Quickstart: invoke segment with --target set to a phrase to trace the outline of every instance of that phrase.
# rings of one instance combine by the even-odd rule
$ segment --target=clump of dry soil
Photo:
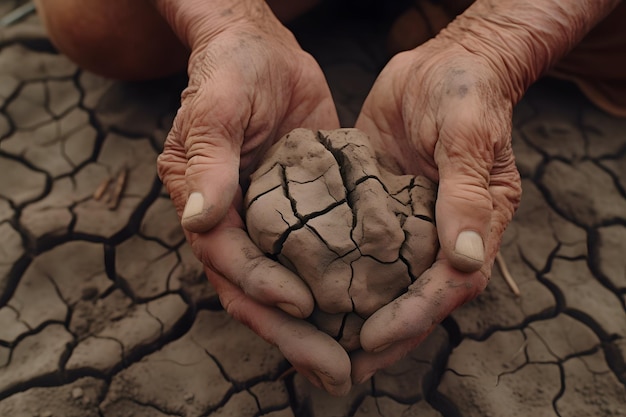
[[[311,318],[317,326],[339,340],[348,351],[358,348],[360,327],[366,318],[399,295],[433,263],[438,247],[437,233],[434,218],[435,185],[422,176],[394,175],[379,166],[366,135],[355,129],[313,132],[305,129],[296,129],[285,136],[271,148],[261,165],[252,176],[246,199],[246,221],[250,237],[261,250],[298,274],[309,286],[315,298],[316,308]]]

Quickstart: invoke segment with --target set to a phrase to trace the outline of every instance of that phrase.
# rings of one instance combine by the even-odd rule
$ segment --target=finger
[[[448,149],[448,151],[436,151],[436,157],[439,168],[440,180],[436,205],[437,225],[441,248],[452,265],[461,271],[470,272],[476,271],[483,267],[491,268],[502,235],[519,204],[521,196],[521,182],[512,151],[510,140],[506,139],[504,146],[495,148],[495,161],[490,150],[473,154],[456,149]]]
[[[446,259],[439,259],[433,266],[423,274],[409,287],[407,292],[389,304],[383,307],[366,320],[361,331],[361,344],[364,350],[370,352],[381,352],[394,344],[398,342],[420,337],[428,333],[433,326],[439,323],[451,312],[459,306],[472,299],[484,289],[488,281],[488,277],[483,273],[484,269],[470,274],[462,272],[452,267]]]
[[[518,204],[521,194],[520,180],[511,155],[504,151],[495,163],[489,190],[493,197],[494,207],[489,228],[491,233],[485,249],[487,261],[480,270],[470,273],[462,272],[448,260],[445,252],[440,251],[437,259],[431,268],[426,271],[409,287],[407,292],[372,315],[365,323],[361,332],[361,343],[364,350],[371,352],[381,352],[399,342],[412,339],[417,340],[431,331],[432,326],[438,324],[454,310],[483,291],[489,281],[492,264],[500,244],[500,239]]]
[[[250,104],[246,105],[246,97],[235,93],[228,94],[224,89],[211,80],[207,80],[199,88],[189,87],[183,95],[183,101],[175,119],[173,128],[167,142],[178,143],[184,153],[186,164],[184,176],[187,195],[180,222],[186,230],[197,233],[205,232],[215,226],[226,213],[238,189],[241,146],[243,142],[245,121],[250,118]],[[219,79],[227,84],[234,81]]]
[[[485,262],[485,244],[489,238],[491,217],[493,210],[492,198],[488,188],[494,159],[494,144],[491,140],[490,133],[485,134],[482,128],[469,129],[469,126],[476,126],[475,115],[472,110],[462,107],[441,130],[434,152],[434,159],[439,171],[439,182],[436,209],[437,228],[441,247],[453,267],[465,272],[471,272],[479,270]]]
[[[349,357],[343,348],[328,335],[318,330],[311,324],[303,320],[294,318],[276,309],[260,304],[248,297],[237,287],[210,269],[205,268],[208,279],[212,283],[219,295],[224,308],[237,320],[248,326],[263,339],[278,347],[285,357],[294,367],[298,371],[318,387],[324,389],[333,395],[339,396],[346,395],[351,387],[350,370],[351,366]]]
[[[352,380],[355,385],[361,384],[373,376],[378,370],[386,368],[390,366],[404,357],[421,343],[432,331],[437,326],[433,325],[428,331],[413,338],[397,342],[381,352],[367,352],[363,350],[356,351],[350,355],[352,364]]]
[[[236,134],[236,140],[230,139],[223,129],[205,124],[206,117],[196,117],[196,112],[190,110],[192,106],[187,98],[179,110],[165,144],[164,149],[157,162],[158,174],[168,190],[184,228],[189,231],[199,233],[206,231],[215,226],[223,217],[227,211],[238,188],[240,143],[242,134]]]
[[[206,128],[187,136],[185,144],[186,148],[187,163],[185,175],[188,193],[187,201],[182,216],[181,222],[184,228],[192,232],[201,233],[213,228],[225,214],[233,199],[239,184],[240,147],[235,145],[232,139],[222,132]]]
[[[313,310],[314,305],[313,298],[306,284],[298,277],[286,268],[265,256],[252,242],[244,230],[236,228],[222,228],[207,235],[204,253],[209,265],[250,296],[262,303],[278,307],[295,317],[305,318],[309,316]]]
[[[278,307],[295,317],[305,318],[309,316],[313,310],[314,304],[313,297],[308,287],[299,277],[283,266],[265,256],[250,239],[243,227],[242,219],[232,205],[224,219],[217,227],[206,233],[190,236],[192,247],[202,263],[226,278],[233,284],[240,288],[246,294],[264,304]],[[241,195],[237,194],[236,201],[241,199]]]
[[[165,186],[176,209],[179,218],[181,217],[187,198],[188,193],[185,178],[185,172],[187,164],[187,159],[185,153],[184,148],[178,139],[177,124],[175,123],[164,144],[164,149],[157,159],[157,172],[160,179]]]

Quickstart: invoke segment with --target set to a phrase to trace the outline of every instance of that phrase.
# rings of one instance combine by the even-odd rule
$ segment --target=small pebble
[[[194,394],[192,393],[186,393],[184,397],[185,401],[189,403],[194,400]]]
[[[51,411],[44,411],[41,415],[41,417],[52,417],[52,415],[53,415]]]
[[[80,399],[83,395],[83,390],[79,387],[77,387],[72,390],[72,397],[75,399]]]

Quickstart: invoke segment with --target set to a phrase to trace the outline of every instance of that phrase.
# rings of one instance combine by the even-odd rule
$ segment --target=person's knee
[[[156,78],[168,75],[181,70],[185,67],[188,53],[158,13],[146,0],[128,0],[114,3],[100,0],[36,0],[37,8],[51,41],[60,52],[66,55],[83,68],[108,77],[130,80]]]

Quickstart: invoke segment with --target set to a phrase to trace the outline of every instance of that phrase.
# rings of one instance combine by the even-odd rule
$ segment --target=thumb
[[[240,147],[232,140],[221,135],[210,134],[202,135],[188,136],[185,143],[187,162],[185,173],[185,180],[188,193],[181,220],[182,226],[188,231],[198,233],[206,232],[215,226],[225,215],[235,196],[238,189],[239,181]]]
[[[453,142],[453,146],[446,146],[445,142],[439,141],[435,150],[435,158],[439,171],[439,183],[436,207],[437,227],[441,248],[453,267],[464,272],[474,272],[482,267],[486,258],[485,244],[488,240],[493,209],[492,199],[489,190],[489,174],[493,157],[487,152],[482,153],[468,141],[461,139]],[[450,149],[464,147],[475,149]]]
[[[184,174],[179,176],[177,187],[184,189],[184,193],[177,189],[178,196],[177,207],[182,210],[181,219],[182,226],[189,232],[202,233],[211,229],[226,215],[238,189],[239,179],[240,152],[243,140],[243,124],[239,122],[245,117],[245,106],[240,106],[241,100],[223,98],[224,91],[212,85],[205,85],[197,91],[190,87],[183,93],[181,106],[176,116],[166,144],[166,151],[178,153],[178,159],[184,162]]]

